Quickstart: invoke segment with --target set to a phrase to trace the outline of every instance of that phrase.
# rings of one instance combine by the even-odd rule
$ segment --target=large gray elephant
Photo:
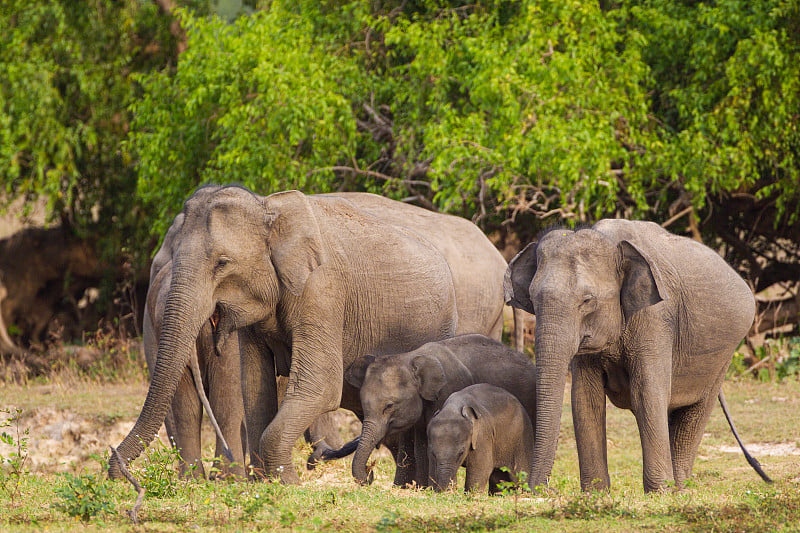
[[[201,433],[204,399],[208,404],[206,408],[215,423],[219,422],[215,457],[224,457],[223,449],[226,445],[232,447],[229,452],[233,465],[228,462],[215,465],[224,474],[243,475],[246,439],[244,425],[244,410],[240,390],[238,344],[229,342],[219,353],[215,353],[212,320],[207,320],[202,325],[195,341],[192,353],[180,378],[164,422],[169,436],[181,457],[180,470],[182,475],[205,476],[201,453]],[[172,257],[174,244],[184,220],[184,215],[179,213],[166,233],[161,246],[154,256],[150,270],[150,278],[143,316],[143,349],[148,368],[152,374],[155,370],[157,350],[164,311],[172,277]],[[190,369],[194,364],[199,371],[202,383],[197,383]],[[198,192],[198,196],[211,194],[216,188],[209,187]],[[206,400],[204,387],[208,388],[210,400]]]
[[[529,485],[546,485],[554,463],[567,370],[572,370],[572,406],[582,489],[609,487],[606,440],[606,396],[618,407],[632,410],[639,428],[643,457],[644,491],[660,490],[670,478],[679,486],[690,476],[701,438],[716,398],[722,398],[721,386],[733,352],[752,324],[755,309],[753,293],[742,279],[715,251],[693,240],[671,234],[653,222],[602,220],[589,229],[574,231],[556,228],[527,246],[509,264],[504,283],[506,302],[536,314],[535,351],[538,374],[534,468]]]
[[[503,388],[519,399],[532,419],[536,413],[535,398],[536,368],[527,357],[495,340],[476,334],[467,334],[425,344],[409,352],[377,356],[368,355],[349,367],[345,375],[347,382],[359,389],[363,411],[362,431],[352,463],[353,476],[360,483],[370,482],[367,463],[373,448],[384,443],[392,450],[397,466],[394,483],[401,486],[412,481],[418,486],[428,486],[430,482],[428,465],[427,426],[437,410],[441,408],[450,394],[477,383],[487,383]]]
[[[238,336],[232,336],[224,345],[218,346],[215,341],[215,327],[221,316],[217,313],[201,326],[189,365],[181,377],[165,420],[168,435],[180,453],[181,460],[180,467],[181,475],[190,475],[201,478],[205,476],[201,453],[201,431],[204,406],[217,432],[215,457],[224,459],[213,467],[224,475],[243,476],[247,443],[242,393]],[[150,281],[143,315],[143,346],[146,361],[151,374],[154,369],[163,316],[172,277],[172,257],[174,241],[182,226],[184,218],[182,213],[175,218],[151,264]],[[317,418],[305,433],[305,438],[314,448],[314,458],[342,444],[338,429],[330,413]],[[220,187],[206,187],[199,190],[195,196],[210,195]],[[194,362],[197,366],[196,372],[190,372]],[[280,382],[278,388],[280,397],[282,392]]]
[[[357,391],[343,384],[343,370],[363,354],[407,351],[425,341],[445,338],[462,331],[475,331],[499,337],[502,327],[502,279],[506,263],[478,228],[466,221],[361,192],[310,196],[292,191],[261,197],[242,187],[230,186],[190,198],[183,207],[184,220],[172,249],[172,276],[164,310],[156,364],[145,403],[134,427],[117,449],[124,459],[137,457],[164,419],[201,328],[217,311],[216,346],[224,347],[233,333],[238,332],[248,442],[253,466],[267,476],[279,476],[285,483],[299,480],[290,460],[292,445],[317,416],[342,406],[360,413]],[[275,372],[289,377],[285,398],[278,409]],[[111,477],[122,475],[114,459],[108,464]]]

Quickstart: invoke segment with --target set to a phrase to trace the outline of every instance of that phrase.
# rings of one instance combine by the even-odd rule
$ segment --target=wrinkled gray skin
[[[352,464],[353,475],[358,483],[370,481],[366,466],[372,450],[381,443],[399,447],[395,457],[398,466],[394,482],[399,485],[413,481],[419,486],[429,486],[427,439],[426,427],[436,411],[440,409],[450,394],[476,383],[487,383],[501,387],[517,397],[531,417],[535,416],[535,400],[536,368],[527,357],[495,340],[474,333],[426,344],[410,352],[374,357],[368,356],[349,368],[344,378],[352,385],[359,388],[364,417],[360,439]]]
[[[240,386],[238,346],[236,342],[227,343],[219,353],[215,353],[212,324],[208,321],[201,329],[195,343],[195,353],[190,357],[196,357],[199,365],[211,408],[233,455],[234,466],[226,462],[215,465],[223,475],[244,475],[244,461],[246,438],[244,423],[244,410]],[[167,432],[181,456],[180,470],[182,475],[190,475],[201,478],[205,475],[201,454],[201,432],[203,408],[192,375],[187,367],[180,379],[165,420]],[[146,360],[151,373],[155,370],[158,339],[160,335],[165,297],[169,287],[171,262],[166,264],[151,282],[146,304],[143,328],[143,341]],[[217,437],[215,457],[223,457],[223,447],[221,439]]]
[[[530,472],[532,467],[534,435],[530,417],[518,400],[504,389],[484,383],[467,387],[450,395],[439,412],[433,417],[427,426],[429,465],[431,484],[437,491],[444,490],[455,484],[458,470],[462,463],[466,468],[465,490],[484,492],[488,489],[493,494],[499,491],[498,482],[502,480],[516,481],[521,472]],[[500,471],[505,466],[509,472]]]
[[[231,448],[234,464],[230,464],[227,460],[214,466],[224,475],[230,474],[243,476],[246,439],[244,424],[244,413],[239,374],[239,356],[237,343],[229,343],[216,354],[211,320],[206,320],[197,336],[191,358],[196,358],[209,397],[208,401],[222,432],[217,437],[215,457],[224,457],[222,437]],[[165,420],[168,435],[181,455],[180,471],[182,475],[190,475],[201,478],[205,475],[201,454],[201,433],[203,408],[200,397],[204,392],[198,388],[187,365],[180,378]],[[152,375],[155,368],[157,351],[165,305],[171,283],[173,246],[184,220],[183,214],[179,214],[173,222],[151,264],[150,279],[143,317],[143,344],[146,362]],[[199,194],[209,194],[214,189],[208,188]]]
[[[572,371],[572,406],[582,489],[609,487],[605,418],[605,396],[617,407],[631,410],[637,419],[643,454],[644,491],[660,490],[670,478],[680,487],[690,474],[703,432],[734,351],[752,324],[755,306],[752,292],[734,270],[716,252],[691,239],[672,235],[654,223],[604,219],[591,228],[578,231],[556,230],[545,234],[538,243],[529,245],[510,262],[504,284],[507,303],[536,314],[535,348],[538,373],[536,435],[531,486],[546,484],[554,462],[567,369]]]
[[[224,476],[229,475],[243,476],[247,443],[244,421],[244,404],[242,399],[238,337],[234,336],[223,346],[215,347],[214,325],[220,316],[214,316],[202,326],[195,344],[195,353],[202,378],[203,390],[198,389],[188,367],[181,378],[165,420],[168,435],[181,454],[180,473],[200,478],[205,476],[201,453],[202,406],[200,396],[208,393],[210,409],[214,414],[221,433],[217,437],[215,457],[223,458],[223,463],[215,463],[215,469]],[[154,371],[156,357],[164,310],[170,286],[172,265],[172,249],[175,238],[183,222],[184,214],[179,214],[167,232],[161,247],[154,257],[151,267],[151,276],[145,306],[143,324],[143,343],[146,361],[150,372]],[[305,437],[315,447],[314,456],[341,445],[341,438],[331,416],[326,414],[317,419],[306,432]],[[234,464],[224,460],[223,438],[232,449]],[[208,187],[200,190],[199,194],[209,194],[217,188]]]
[[[149,391],[137,423],[118,449],[124,458],[136,458],[164,419],[201,328],[217,310],[221,317],[215,334],[221,350],[235,331],[240,345],[242,385],[251,462],[268,477],[279,476],[283,482],[298,482],[291,460],[292,445],[315,418],[341,405],[360,413],[357,391],[343,385],[343,370],[364,353],[388,353],[409,350],[421,342],[449,337],[466,327],[499,336],[502,326],[502,294],[500,282],[505,268],[503,259],[478,228],[469,222],[372,195],[357,193],[311,196],[292,191],[260,197],[241,187],[224,187],[206,194],[196,194],[184,204],[184,221],[173,245],[172,278],[165,306],[156,362]],[[285,397],[278,410],[275,373],[290,377]],[[120,477],[119,464],[111,460],[108,474]],[[145,435],[143,445],[135,435]]]

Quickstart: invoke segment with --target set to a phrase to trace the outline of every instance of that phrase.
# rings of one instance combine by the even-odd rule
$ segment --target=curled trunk
[[[362,427],[362,431],[358,445],[352,463],[352,472],[356,481],[361,484],[370,484],[372,480],[372,473],[367,471],[367,463],[371,454],[373,449],[378,445],[385,434],[385,430],[381,427],[377,427],[373,422],[365,421]]]

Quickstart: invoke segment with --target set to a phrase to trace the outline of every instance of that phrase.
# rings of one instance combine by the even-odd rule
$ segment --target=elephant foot
[[[645,494],[660,494],[672,492],[678,489],[678,487],[674,485],[668,484],[666,481],[661,483],[653,483],[645,484],[644,489]]]
[[[300,479],[292,464],[286,465],[287,466],[282,465],[272,470],[268,478],[277,480],[284,485],[296,485],[300,484]]]
[[[215,462],[209,474],[209,479],[214,481],[219,480],[235,479],[238,480],[244,479],[244,469],[237,463],[223,463]]]

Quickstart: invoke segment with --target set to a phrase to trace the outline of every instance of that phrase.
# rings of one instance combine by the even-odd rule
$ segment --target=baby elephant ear
[[[626,320],[641,309],[655,304],[668,298],[664,292],[660,272],[655,263],[639,248],[629,241],[623,240],[618,245],[618,249],[621,256],[622,274],[622,284],[620,292],[620,300]]]
[[[344,376],[345,381],[354,387],[359,389],[362,387],[367,369],[370,364],[375,361],[375,356],[371,355],[364,355],[352,363],[345,371]]]
[[[533,304],[530,298],[530,285],[537,269],[536,252],[536,242],[531,242],[509,262],[503,281],[505,303],[513,307],[522,309],[532,314],[535,314]]]
[[[472,406],[468,405],[464,405],[462,408],[461,413],[463,417],[472,422],[471,445],[471,449],[474,450],[477,448],[478,432],[478,428],[475,422],[480,416],[477,410]]]
[[[424,400],[435,401],[438,397],[439,393],[446,383],[445,379],[444,370],[440,362],[435,358],[428,355],[419,355],[412,360],[412,370],[419,384],[419,394]]]

